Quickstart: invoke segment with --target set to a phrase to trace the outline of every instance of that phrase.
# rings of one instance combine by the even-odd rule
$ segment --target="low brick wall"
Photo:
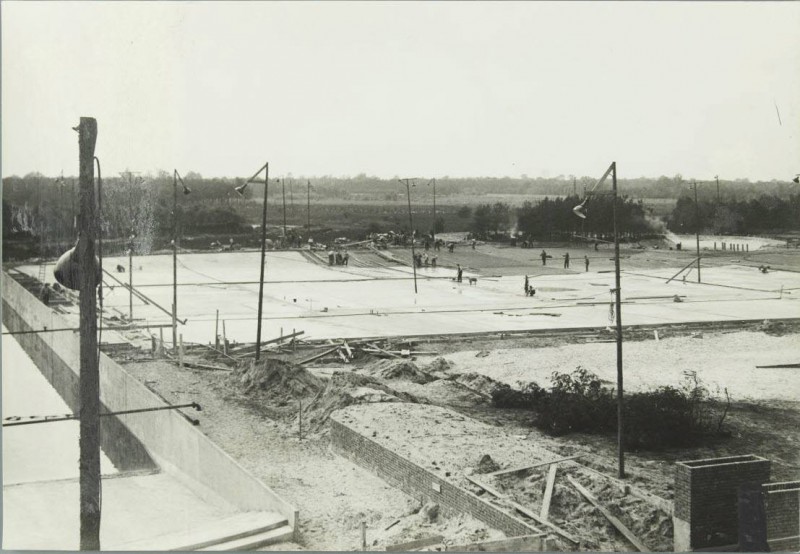
[[[334,415],[329,419],[331,445],[335,452],[373,472],[390,484],[400,489],[421,502],[436,502],[445,514],[468,514],[511,537],[539,533],[537,529],[453,483],[417,465],[399,454],[388,449],[346,425]]]
[[[748,455],[722,458],[676,462],[674,511],[675,529],[675,552],[738,544],[738,492],[741,484],[764,484],[770,479],[770,461],[759,456]]]
[[[762,486],[766,520],[766,535],[769,546],[772,551],[800,551],[800,481],[778,483],[767,483]]]

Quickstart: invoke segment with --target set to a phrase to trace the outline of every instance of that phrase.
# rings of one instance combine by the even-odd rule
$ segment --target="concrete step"
[[[292,538],[293,530],[288,524],[281,527],[253,535],[199,549],[201,551],[247,551],[268,545],[284,542]]]
[[[274,512],[245,512],[219,519],[211,525],[207,524],[199,529],[191,529],[171,534],[158,536],[111,546],[103,550],[147,551],[154,550],[188,551],[199,550],[216,545],[235,542],[255,536],[259,536],[271,531],[288,527],[286,517]]]

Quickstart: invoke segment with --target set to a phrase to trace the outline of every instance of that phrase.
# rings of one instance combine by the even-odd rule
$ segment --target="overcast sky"
[[[514,176],[599,175],[616,159],[620,177],[675,175],[699,178],[791,179],[800,168],[800,2],[767,3],[487,3],[67,2],[7,2],[2,2],[2,175],[77,173],[77,136],[71,129],[83,115],[98,119],[97,153],[106,175],[121,171],[192,170],[207,176],[249,176],[267,160],[274,175],[474,176]]]

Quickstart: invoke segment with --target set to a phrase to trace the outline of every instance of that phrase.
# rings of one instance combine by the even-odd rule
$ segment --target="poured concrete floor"
[[[336,338],[594,327],[608,325],[614,272],[584,272],[580,258],[571,265],[580,267],[562,275],[531,266],[531,283],[537,290],[536,297],[524,297],[522,276],[491,276],[465,272],[464,283],[454,283],[452,268],[419,268],[415,295],[411,268],[389,262],[374,263],[373,253],[351,252],[350,267],[317,265],[294,250],[267,253],[262,339],[297,330],[305,330],[305,338]],[[800,313],[800,274],[786,271],[759,272],[757,268],[734,265],[702,268],[703,284],[697,284],[694,270],[683,279],[665,283],[675,268],[625,271],[623,264],[622,284],[624,325],[799,317]],[[219,309],[219,333],[225,332],[228,339],[254,343],[258,304],[259,252],[253,252],[180,254],[178,258],[178,315],[189,320],[178,328],[185,342],[209,343],[214,340],[215,314]],[[134,257],[134,287],[169,311],[172,303],[172,256],[166,255]],[[129,291],[106,276],[105,303],[110,315],[128,315]],[[172,318],[157,308],[134,297],[134,316],[140,324],[169,324]],[[112,270],[118,264],[128,267],[127,258],[105,258],[104,267]],[[24,266],[19,269],[36,277],[39,266]],[[127,272],[113,274],[127,284],[130,276]],[[478,275],[477,285],[470,286],[465,277]],[[171,330],[164,329],[165,341],[171,341]],[[681,296],[682,303],[672,302],[675,295]]]

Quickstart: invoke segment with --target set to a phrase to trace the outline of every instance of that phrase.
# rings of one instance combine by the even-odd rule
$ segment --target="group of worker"
[[[349,252],[345,249],[344,251],[329,249],[328,254],[329,265],[342,265],[347,266],[349,261]]]
[[[564,261],[562,266],[566,269],[570,269],[570,254],[567,252],[563,254]],[[553,257],[547,254],[545,250],[542,250],[540,256],[542,260],[542,265],[546,266],[547,259]],[[584,256],[585,271],[588,272],[590,263],[588,255]]]
[[[437,256],[435,255],[429,256],[427,252],[423,253],[414,253],[414,261],[417,268],[430,267],[437,268]]]

